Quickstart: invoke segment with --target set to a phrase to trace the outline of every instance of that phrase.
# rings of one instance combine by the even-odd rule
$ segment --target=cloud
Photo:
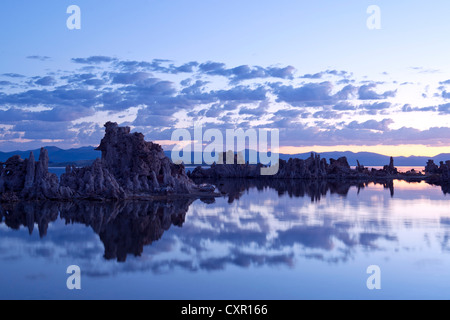
[[[34,83],[41,86],[52,86],[56,84],[56,79],[54,77],[50,76],[44,76],[46,77],[42,77],[35,81]]]
[[[190,73],[194,72],[195,69],[193,69],[199,65],[199,63],[194,61],[182,65],[178,67],[174,67],[173,65],[173,70],[172,72],[176,74],[179,73]]]
[[[251,115],[260,117],[264,116],[267,112],[268,104],[263,102],[256,107],[257,108],[252,108],[244,107],[240,109],[239,114],[242,115]]]
[[[64,76],[60,78],[66,80],[70,83],[77,83],[82,82],[86,80],[90,80],[91,79],[96,78],[96,75],[92,73],[80,73],[82,74],[77,73],[76,74],[72,74],[68,76]]]
[[[277,96],[279,101],[287,102],[295,106],[299,106],[303,105],[310,106],[316,106],[319,104],[331,104],[334,100],[333,96],[331,95],[331,91],[333,87],[331,82],[323,82],[321,83],[309,83],[304,85],[300,87],[288,86],[281,86],[277,85],[273,86],[274,92]]]
[[[237,86],[227,90],[220,90],[211,92],[211,96],[215,96],[222,101],[261,101],[266,99],[266,90],[262,85],[254,89],[246,86]]]
[[[43,61],[47,61],[51,59],[51,57],[38,55],[30,55],[32,56],[27,56],[27,60],[28,59]]]
[[[445,90],[441,92],[443,93],[441,94],[442,98],[446,99],[450,99],[450,93]]]
[[[363,104],[358,108],[360,108],[368,110],[382,110],[390,108],[393,105],[389,102],[376,102],[378,103],[374,103],[368,104],[370,103]]]
[[[76,132],[68,130],[71,126],[70,122],[58,122],[36,121],[22,121],[14,126],[13,130],[17,132],[24,132],[24,139],[61,139],[68,140],[76,138]]]
[[[68,76],[64,76],[60,78],[63,80],[66,80],[68,84],[69,84],[73,87],[78,88],[82,88],[92,86],[96,88],[100,88],[105,85],[109,82],[109,79],[101,79],[97,78],[97,75],[92,73],[82,73],[78,74],[73,74]]]
[[[171,115],[165,116],[167,115],[162,115],[152,114],[152,110],[144,109],[143,110],[139,110],[137,119],[132,123],[137,126],[152,127],[159,127],[157,128],[165,127],[172,128],[178,120]],[[151,136],[155,139],[163,139],[161,140],[169,139],[169,134],[165,135],[159,135],[152,134]],[[149,132],[148,129],[144,129],[145,132]]]
[[[348,74],[348,72],[344,71],[331,70],[328,70],[324,71],[312,74],[306,74],[300,77],[300,78],[311,79],[322,79],[324,76],[329,75],[340,77],[346,77]],[[341,79],[344,80],[346,79]]]
[[[173,64],[170,60],[154,59],[150,62],[146,61],[116,61],[115,66],[119,69],[125,72],[133,72],[140,71],[155,72],[169,74],[193,73],[199,65],[199,62],[193,61],[177,66]]]
[[[0,110],[0,118],[3,123],[17,123],[21,121],[26,121],[33,120],[45,122],[66,121],[73,121],[85,117],[93,115],[95,113],[93,109],[87,108],[77,108],[57,107],[52,108],[54,109],[37,112],[30,111],[17,108],[13,108],[15,107],[5,110]]]
[[[90,56],[92,57],[84,58],[72,58],[72,62],[80,64],[86,64],[90,65],[93,64],[110,63],[116,61],[117,59],[111,57],[105,56]]]
[[[188,105],[180,97],[175,97],[176,90],[173,82],[154,78],[149,78],[140,81],[138,80],[145,77],[132,77],[130,78],[121,78],[121,82],[128,82],[138,81],[134,84],[131,84],[121,88],[122,89],[102,93],[101,100],[103,104],[102,108],[105,110],[124,110],[132,107],[136,107],[142,105],[150,106],[153,108],[163,108],[174,111],[180,105]]]
[[[280,130],[280,139],[286,145],[290,145],[294,146],[299,144],[307,146],[322,145],[326,146],[341,145],[390,145],[413,144],[419,144],[439,146],[445,146],[450,144],[450,128],[446,127],[434,127],[426,130],[404,127],[394,130],[388,130],[389,122],[378,124],[369,122],[363,125],[356,123],[352,124],[351,127],[344,126],[343,128],[330,128],[320,131],[318,127],[310,127],[292,123]],[[372,130],[368,128],[377,128]]]
[[[294,106],[304,106],[315,107],[335,104],[339,107],[343,107],[343,101],[350,99],[355,95],[357,88],[351,85],[346,86],[334,94],[332,92],[335,88],[334,84],[329,81],[318,83],[307,83],[301,86],[297,87],[291,85],[285,86],[278,84],[270,84],[273,89],[273,93],[278,96],[277,102],[286,102]]]
[[[446,115],[450,114],[450,103],[446,103],[448,104],[439,105],[438,107],[438,111],[441,113],[439,114],[446,114]]]
[[[344,87],[338,92],[335,94],[334,99],[338,101],[351,99],[356,97],[356,93],[358,89],[358,88],[354,86],[349,84]]]
[[[440,73],[441,71],[437,69],[433,69],[429,68],[428,69],[423,67],[411,67],[411,69],[417,71],[418,73],[425,74],[431,74]]]
[[[226,66],[224,63],[212,62],[207,62],[199,65],[199,70],[204,73],[212,75],[227,75]]]
[[[211,75],[227,77],[233,83],[237,83],[246,80],[262,78],[268,78],[270,77],[284,79],[293,79],[293,76],[296,70],[293,66],[282,67],[284,68],[272,67],[266,68],[259,66],[253,66],[243,65],[233,68],[227,69],[225,63],[211,62],[207,62],[199,65],[199,71],[204,74]]]
[[[344,101],[342,102],[340,102],[333,106],[333,109],[339,111],[343,111],[356,110],[357,108],[357,107],[348,102]]]
[[[361,100],[376,100],[385,99],[391,97],[395,97],[396,95],[396,91],[387,91],[381,94],[377,93],[373,90],[372,89],[376,88],[377,85],[375,83],[371,83],[371,84],[364,85],[360,87],[358,92],[360,101]]]
[[[338,119],[342,118],[342,114],[336,112],[331,110],[323,110],[315,113],[313,115],[314,118],[327,119]]]
[[[299,117],[304,111],[303,110],[295,109],[283,109],[278,111],[274,114],[276,117],[283,118],[288,118],[290,119]]]
[[[395,122],[391,119],[384,119],[381,121],[371,120],[365,121],[367,122],[360,123],[356,121],[353,121],[347,125],[347,128],[352,129],[359,129],[372,130],[385,131],[389,131],[389,125]]]
[[[5,73],[1,75],[3,76],[13,78],[25,78],[25,76],[20,74],[14,73]]]
[[[450,114],[450,103],[445,103],[447,104],[442,104],[437,106],[419,107],[412,107],[411,105],[407,104],[406,104],[402,107],[402,111],[405,112],[439,112],[440,115],[446,115]]]
[[[261,85],[254,88],[249,86],[245,86],[239,85],[240,86],[235,86],[228,89],[216,90],[212,90],[208,92],[204,92],[197,89],[191,90],[192,88],[187,90],[183,90],[183,94],[177,97],[185,100],[183,101],[189,102],[189,106],[196,103],[204,103],[227,102],[239,102],[243,103],[248,102],[256,102],[266,100],[267,90],[264,86]]]
[[[0,95],[0,105],[7,105],[27,107],[36,107],[41,105],[48,107],[82,107],[87,108],[95,106],[98,102],[97,97],[99,96],[99,92],[95,90],[77,89],[58,88],[54,90],[32,90],[16,93]]]
[[[310,74],[306,74],[301,77],[301,78],[312,79],[320,79],[322,78],[324,74],[323,72],[318,72],[320,73]]]
[[[276,78],[287,79],[293,79],[296,69],[292,66],[286,66],[288,67],[280,68],[274,68],[274,67],[267,69],[267,72],[268,76]]]
[[[9,130],[0,127],[0,140],[11,140],[20,138],[20,133],[16,132],[12,132]]]
[[[54,90],[30,90],[18,93],[8,94],[0,94],[0,105],[4,105],[4,109],[0,111],[0,123],[18,123],[21,121],[40,121],[44,122],[63,121],[73,121],[83,117],[90,116],[95,113],[95,107],[99,102],[99,93],[94,90],[75,89],[73,90],[59,88]],[[39,111],[31,110],[34,108],[42,108],[43,105],[46,109]]]
[[[147,79],[151,76],[151,74],[144,72],[138,72],[134,73],[115,73],[111,74],[113,84],[134,84],[143,81]]]
[[[42,127],[42,123],[59,122],[69,126],[78,135],[60,134],[82,145],[99,137],[101,133],[98,123],[88,122],[77,128],[73,121],[103,117],[127,117],[128,123],[158,139],[170,139],[170,128],[195,121],[204,121],[206,126],[224,129],[231,127],[250,128],[264,120],[264,127],[281,129],[282,145],[310,145],[395,143],[396,139],[416,143],[416,139],[425,141],[429,144],[442,144],[445,138],[433,137],[426,131],[415,132],[413,128],[389,131],[390,119],[367,121],[366,116],[380,114],[393,119],[398,111],[388,99],[396,96],[395,84],[377,82],[369,80],[355,81],[347,71],[327,70],[303,76],[301,80],[292,66],[260,66],[240,65],[232,68],[221,62],[190,62],[177,64],[169,60],[155,59],[148,61],[128,61],[105,56],[93,56],[85,58],[73,58],[72,62],[84,65],[73,71],[60,70],[36,77],[27,77],[13,73],[3,74],[5,80],[0,82],[0,124],[12,126],[13,130],[31,128],[35,121]],[[440,105],[428,107],[415,107],[405,103],[401,112],[435,112],[444,115],[449,114],[449,108],[444,99],[450,96],[442,86],[440,98],[444,102]],[[382,84],[390,89],[379,92],[376,87]],[[28,137],[40,137],[37,133],[29,131]],[[17,84],[10,82],[8,78],[21,80]],[[444,132],[445,128],[440,130],[434,129],[429,132]],[[21,122],[27,125],[20,128]],[[187,115],[184,119],[179,115]]]
[[[329,70],[325,71],[326,74],[342,77],[348,76],[350,74],[347,71],[341,70],[340,71],[336,70]]]
[[[428,112],[432,111],[433,112],[437,110],[437,107],[429,106],[431,107],[412,107],[411,105],[407,104],[406,104],[402,107],[402,111],[405,112]]]
[[[198,80],[193,84],[192,85],[190,81],[188,82],[184,81],[181,83],[183,86],[183,83],[186,87],[182,89],[181,93],[183,94],[190,95],[197,95],[202,94],[202,89],[210,82],[199,80]]]

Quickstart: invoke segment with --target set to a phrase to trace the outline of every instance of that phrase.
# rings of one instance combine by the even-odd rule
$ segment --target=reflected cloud
[[[211,203],[190,200],[134,202],[24,202],[0,205],[0,235],[2,239],[0,259],[20,259],[19,251],[32,259],[38,258],[48,261],[70,261],[82,265],[85,274],[91,277],[106,277],[122,272],[152,272],[156,274],[169,273],[179,269],[189,272],[218,272],[232,266],[240,268],[263,267],[280,267],[293,268],[306,258],[329,263],[346,263],[362,253],[391,250],[410,250],[419,245],[402,241],[402,232],[415,232],[424,229],[421,245],[431,246],[432,239],[438,239],[441,248],[446,251],[449,237],[447,231],[450,219],[447,200],[438,188],[425,184],[418,187],[400,183],[361,183],[286,181],[233,180],[214,182],[224,196]],[[434,202],[433,216],[426,212],[411,220],[411,201],[417,210]],[[428,226],[442,226],[443,234]],[[422,198],[417,197],[411,190],[421,192]],[[37,225],[39,239],[35,231]]]
[[[60,217],[67,225],[74,224],[82,224],[92,228],[94,232],[98,234],[105,247],[104,257],[108,260],[116,259],[121,262],[126,261],[127,255],[141,256],[144,247],[160,239],[165,231],[173,225],[182,227],[187,212],[192,200],[181,200],[170,202],[112,202],[108,203],[82,202],[61,203],[57,202],[23,202],[12,204],[1,204],[0,209],[0,215],[4,221],[5,225],[14,230],[19,230],[21,226],[26,227],[30,235],[34,232],[34,225],[37,224],[41,238],[47,235],[49,224],[56,221]],[[32,253],[39,256],[50,256],[54,253],[48,248],[36,248]]]

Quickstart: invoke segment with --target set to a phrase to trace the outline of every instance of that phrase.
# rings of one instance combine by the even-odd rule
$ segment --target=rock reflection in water
[[[21,202],[17,203],[0,204],[0,222],[3,223],[10,228],[14,230],[19,230],[22,226],[28,228],[29,234],[32,234],[36,223],[37,224],[39,232],[41,238],[47,235],[48,226],[52,222],[56,221],[59,216],[59,204],[54,202]]]
[[[312,202],[319,201],[329,193],[345,196],[347,195],[351,187],[356,187],[359,192],[371,184],[380,184],[390,191],[391,197],[394,197],[394,181],[390,180],[377,183],[377,182],[336,181],[318,180],[314,181],[310,180],[283,180],[239,179],[207,180],[196,179],[195,183],[201,183],[205,182],[216,185],[222,194],[228,196],[229,204],[237,200],[247,191],[252,188],[262,191],[267,188],[273,189],[277,191],[279,195],[283,195],[287,194],[291,197],[309,197]]]
[[[358,194],[374,183],[345,183],[339,182],[288,180],[265,181],[261,180],[233,180],[211,181],[228,200],[218,200],[218,204],[211,205],[206,199],[203,204],[195,204],[186,227],[185,218],[193,200],[181,199],[175,201],[95,202],[82,201],[76,202],[24,202],[0,204],[0,222],[15,230],[25,227],[31,235],[37,225],[40,237],[46,237],[49,225],[60,217],[67,225],[80,224],[90,227],[99,237],[104,247],[104,259],[124,262],[129,255],[139,256],[143,254],[144,248],[161,239],[164,233],[173,226],[184,227],[178,232],[169,236],[170,240],[178,239],[184,248],[182,252],[202,252],[202,244],[217,241],[231,246],[230,253],[219,258],[196,261],[197,257],[191,257],[184,261],[169,261],[168,265],[173,264],[185,266],[190,270],[203,269],[221,269],[228,263],[239,265],[279,263],[291,265],[293,253],[281,254],[282,247],[293,248],[298,244],[306,248],[323,250],[319,254],[315,253],[314,258],[319,259],[324,252],[332,251],[337,240],[345,245],[332,260],[346,261],[351,250],[357,246],[374,249],[376,240],[396,241],[395,233],[386,233],[386,220],[379,221],[377,217],[357,217],[358,221],[339,215],[327,215],[327,209],[317,216],[304,213],[300,215],[291,213],[293,206],[304,207],[308,213],[309,198],[314,204],[333,194],[347,198],[346,203],[354,206],[352,210],[358,210],[358,206],[369,208],[374,205],[368,197],[355,198],[355,193],[349,190],[357,190]],[[262,201],[266,197],[265,193],[280,196],[287,195],[291,198],[305,198],[305,200],[279,204],[274,197],[272,207],[263,209],[265,217],[251,207],[263,208]],[[252,253],[240,251],[242,247],[254,242],[260,248],[265,248],[274,255],[256,255]],[[385,198],[394,197],[394,181],[380,183],[388,192]],[[365,227],[376,228],[370,232],[353,231],[351,227],[359,223]],[[156,270],[165,263],[160,262],[151,267]],[[306,222],[320,217],[324,218],[312,224]],[[236,203],[247,192],[252,194]],[[377,200],[380,205],[387,206],[382,201],[384,197]],[[269,214],[273,211],[278,213],[273,216]],[[320,210],[313,204],[311,208]],[[267,190],[276,190],[275,194]],[[333,203],[333,208],[338,204]]]
[[[4,222],[11,229],[17,230],[22,226],[28,228],[30,234],[33,234],[34,224],[38,225],[40,238],[46,236],[49,224],[55,221],[59,216],[68,224],[81,224],[91,227],[99,236],[105,248],[104,258],[108,260],[116,259],[121,262],[125,261],[129,253],[139,257],[143,251],[144,246],[148,245],[160,239],[165,231],[169,229],[172,225],[181,227],[185,221],[185,217],[192,200],[179,200],[170,202],[109,202],[105,203],[95,202],[72,202],[68,203],[58,202],[21,202],[13,204],[1,204],[0,209],[0,222]]]

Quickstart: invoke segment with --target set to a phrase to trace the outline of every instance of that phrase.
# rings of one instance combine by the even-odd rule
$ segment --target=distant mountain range
[[[321,157],[328,159],[332,158],[337,159],[337,158],[345,156],[351,166],[357,166],[357,160],[359,160],[360,164],[366,166],[381,166],[388,165],[391,157],[375,153],[365,152],[360,152],[356,153],[346,151],[348,152],[326,152],[320,153]],[[450,153],[445,154],[440,154],[433,157],[420,156],[400,157],[394,157],[394,164],[397,166],[425,166],[429,159],[433,159],[438,165],[440,161],[445,161],[450,160]],[[304,159],[310,156],[310,153],[301,153],[303,154],[288,155],[280,154],[280,158],[285,160],[291,158],[297,158]]]
[[[101,152],[96,151],[94,147],[85,147],[74,149],[65,150],[55,147],[45,147],[48,151],[50,160],[50,166],[61,167],[68,165],[84,166],[92,163],[97,158],[101,158]],[[382,166],[388,164],[391,157],[375,153],[365,152],[353,153],[355,152],[324,152],[320,154],[322,158],[328,159],[332,158],[336,159],[343,156],[347,157],[348,161],[351,166],[356,166],[358,159],[361,165],[368,166]],[[437,164],[441,161],[450,160],[450,153],[445,154],[440,154],[433,157],[418,156],[402,157],[394,157],[394,162],[396,166],[424,166],[429,159],[433,159]],[[40,153],[40,149],[35,150],[6,152],[0,152],[0,162],[4,162],[13,155],[19,155],[24,159],[29,157],[30,151],[33,151],[36,159],[38,159]],[[305,159],[310,156],[310,152],[306,153],[292,155],[286,154],[280,154],[280,159],[287,160],[290,158],[296,158]],[[170,157],[171,151],[165,151],[166,155]],[[246,150],[246,155],[248,160],[249,150]],[[190,159],[194,159],[194,154],[192,154]]]
[[[93,162],[96,158],[101,158],[101,151],[96,151],[94,147],[83,147],[75,149],[64,150],[57,147],[45,147],[48,151],[50,162],[50,166],[64,166],[68,164],[73,164],[81,166],[84,165],[88,165]],[[40,148],[35,150],[6,152],[0,152],[0,162],[5,162],[9,158],[15,155],[19,155],[24,159],[29,157],[31,151],[33,152],[36,160],[39,158],[40,152]]]

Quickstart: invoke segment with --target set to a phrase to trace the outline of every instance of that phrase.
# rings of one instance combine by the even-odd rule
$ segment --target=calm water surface
[[[270,185],[248,181],[218,183],[220,190],[228,194],[212,203],[200,201],[148,202],[92,203],[22,203],[1,206],[0,213],[0,298],[115,299],[358,299],[450,298],[450,196],[439,187],[426,184],[395,181],[390,185],[355,186],[277,182]],[[79,265],[82,273],[82,291],[70,291],[66,287],[68,265]],[[377,291],[367,290],[368,265],[380,265],[382,289]]]

